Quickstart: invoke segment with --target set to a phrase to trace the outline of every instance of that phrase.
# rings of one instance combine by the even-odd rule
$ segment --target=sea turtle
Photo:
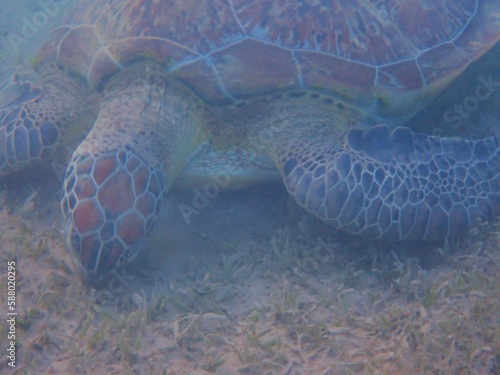
[[[83,280],[95,285],[136,256],[157,219],[165,195],[174,184],[203,186],[208,196],[221,187],[237,187],[281,177],[289,192],[303,208],[336,228],[371,239],[422,240],[461,236],[477,223],[500,215],[500,140],[498,136],[472,141],[456,137],[442,138],[415,133],[404,127],[397,127],[436,97],[472,62],[489,50],[500,39],[500,2],[496,0],[408,0],[403,2],[391,0],[286,0],[80,0],[41,47],[33,62],[41,78],[42,90],[30,90],[10,102],[0,111],[0,173],[8,175],[38,160],[49,158],[61,147],[75,140],[84,129],[92,129],[72,155],[64,179],[62,204],[68,249]]]

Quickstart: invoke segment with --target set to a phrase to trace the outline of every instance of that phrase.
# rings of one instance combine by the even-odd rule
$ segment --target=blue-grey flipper
[[[408,128],[401,127],[391,130],[387,125],[379,125],[367,129],[353,128],[348,131],[342,143],[324,155],[314,158],[290,152],[282,160],[282,169],[287,189],[301,205],[316,216],[337,228],[355,234],[374,239],[407,240],[431,240],[464,235],[480,221],[491,220],[500,214],[500,138],[496,136],[474,141],[460,138],[442,138],[414,133]]]

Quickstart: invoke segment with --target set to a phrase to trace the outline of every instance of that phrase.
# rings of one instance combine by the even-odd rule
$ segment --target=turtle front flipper
[[[300,149],[284,154],[281,160],[284,179],[288,190],[302,206],[318,217],[340,229],[372,239],[407,240],[433,240],[464,235],[480,221],[491,220],[500,214],[500,139],[496,136],[474,141],[458,138],[441,138],[414,133],[408,128],[400,127],[393,130],[383,124],[366,130],[359,128],[349,130],[342,144],[313,159],[300,153]]]
[[[1,102],[0,115],[0,175],[7,175],[27,167],[34,162],[48,159],[53,156],[58,147],[66,145],[78,137],[83,138],[82,134],[86,127],[85,120],[89,115],[86,104],[87,100],[87,89],[84,82],[53,63],[43,66],[40,72],[42,85],[41,89],[35,88],[28,82],[17,82],[12,90],[4,95]]]
[[[103,89],[103,103],[93,129],[74,153],[65,176],[62,209],[66,222],[67,245],[77,270],[84,282],[96,286],[108,279],[110,272],[132,260],[141,249],[144,237],[153,227],[157,219],[162,205],[164,193],[168,190],[178,172],[194,152],[199,124],[198,105],[192,94],[181,85],[168,79],[168,74],[159,66],[145,63],[130,67],[110,79]]]

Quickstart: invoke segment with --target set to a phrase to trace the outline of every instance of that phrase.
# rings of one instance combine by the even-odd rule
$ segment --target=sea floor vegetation
[[[6,275],[7,261],[16,261],[16,306],[17,310],[16,345],[16,368],[11,368],[3,357],[0,366],[2,374],[304,374],[500,374],[500,226],[483,225],[462,239],[437,243],[401,243],[373,242],[337,233],[308,216],[288,201],[281,189],[255,190],[243,202],[234,194],[218,198],[189,226],[175,209],[189,194],[177,194],[159,225],[163,228],[154,232],[141,259],[113,278],[107,289],[95,290],[81,285],[73,271],[66,253],[56,190],[59,182],[32,187],[20,185],[23,180],[19,178],[9,181],[0,194],[0,236],[2,264]],[[0,302],[5,313],[7,304],[6,276],[0,283]],[[0,352],[7,352],[7,326],[0,326]]]

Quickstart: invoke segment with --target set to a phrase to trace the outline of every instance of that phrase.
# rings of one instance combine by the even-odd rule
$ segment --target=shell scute
[[[276,45],[263,43],[252,39],[246,39],[241,42],[210,54],[208,58],[212,62],[219,77],[227,91],[234,97],[239,98],[261,94],[265,94],[278,88],[284,89],[299,86],[297,65],[290,50],[282,48]]]
[[[69,66],[78,74],[86,76],[89,68],[97,52],[102,46],[101,42],[93,26],[83,25],[76,28],[69,30],[62,40],[59,47],[58,54],[58,60],[65,66]]]
[[[98,51],[93,61],[89,65],[88,78],[92,85],[97,86],[104,80],[111,75],[116,73],[123,67],[138,61],[150,59],[155,61],[169,69],[180,62],[194,59],[198,54],[191,50],[168,39],[152,37],[128,37],[117,41],[107,48]]]
[[[334,93],[347,99],[357,98],[354,102],[361,106],[368,105],[372,100],[365,101],[367,90],[371,91],[374,85],[376,74],[376,68],[367,65],[312,51],[298,51],[296,54],[305,87],[310,87],[325,88],[330,94]]]
[[[249,97],[267,94],[274,91],[302,89],[322,91],[358,106],[367,112],[384,117],[393,117],[417,111],[428,103],[474,60],[478,58],[500,40],[500,3],[495,0],[445,0],[438,2],[416,0],[400,1],[342,0],[325,1],[219,0],[183,0],[159,1],[139,0],[79,1],[63,22],[67,25],[56,28],[48,42],[43,45],[38,56],[40,63],[59,61],[67,68],[83,75],[96,88],[109,77],[128,65],[144,59],[153,59],[177,76],[209,103],[224,104]]]

